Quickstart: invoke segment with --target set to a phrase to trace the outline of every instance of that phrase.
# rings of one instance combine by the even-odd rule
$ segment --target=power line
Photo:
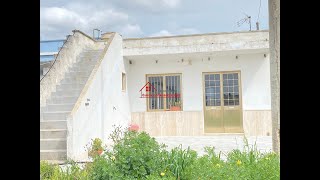
[[[259,7],[258,15],[257,22],[259,21],[260,12],[261,6],[261,0],[260,0]]]

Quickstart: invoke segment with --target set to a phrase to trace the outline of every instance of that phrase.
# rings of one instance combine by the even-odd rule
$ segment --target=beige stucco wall
[[[145,131],[154,136],[197,136],[210,135],[213,133],[204,134],[204,122],[203,111],[165,111],[163,112],[133,112],[131,116],[132,118],[132,122],[139,125],[141,131]],[[243,128],[245,136],[271,136],[272,129],[271,128],[271,110],[243,110]]]

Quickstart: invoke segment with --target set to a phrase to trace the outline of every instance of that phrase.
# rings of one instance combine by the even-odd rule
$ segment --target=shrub
[[[91,139],[91,141],[87,146],[88,155],[89,157],[94,158],[97,156],[98,156],[102,153],[103,149],[102,144],[102,140],[98,138],[94,138],[96,139]]]
[[[152,174],[155,176],[160,173],[164,168],[164,161],[162,161],[166,152],[164,149],[164,146],[157,143],[154,138],[150,137],[147,133],[143,132],[131,131],[127,129],[125,130],[120,127],[116,127],[110,136],[110,138],[114,144],[111,150],[106,150],[104,155],[95,157],[93,163],[89,166],[91,166],[90,175],[89,174],[90,179],[144,179],[148,176]]]
[[[195,159],[191,165],[187,167],[184,174],[183,179],[215,179],[222,176],[219,175],[223,173],[223,167],[225,166],[225,162],[224,161],[220,159],[220,154],[218,155],[217,156],[214,150],[214,147],[205,147],[205,153],[204,155],[200,157]]]
[[[96,180],[102,180],[115,179],[119,178],[119,179],[123,178],[121,175],[117,174],[117,170],[114,164],[105,157],[103,156],[99,156],[94,159],[94,161],[86,168],[88,168],[90,173],[88,174],[89,179]]]
[[[182,145],[178,145],[180,146],[174,148],[168,153],[167,154],[167,158],[164,159],[166,164],[166,170],[168,169],[173,173],[177,180],[178,179],[183,179],[182,176],[183,173],[185,169],[186,168],[191,165],[196,158],[197,158],[197,154],[196,151],[191,150],[189,146],[187,149],[182,149]]]
[[[112,152],[109,153],[109,157],[113,162],[117,168],[119,172],[126,176],[139,179],[144,178],[148,175],[159,172],[162,169],[161,164],[161,153],[163,150],[162,146],[157,143],[154,138],[150,137],[147,133],[143,132],[129,131],[125,131],[123,138],[118,141],[118,143],[114,145]]]

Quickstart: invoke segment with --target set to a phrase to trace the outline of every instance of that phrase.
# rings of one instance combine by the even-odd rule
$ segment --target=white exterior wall
[[[128,82],[128,86],[130,97],[130,102],[131,112],[146,112],[146,98],[139,98],[140,94],[139,90],[146,84],[146,74],[182,73],[182,87],[183,111],[203,111],[203,97],[202,72],[236,71],[241,70],[241,78],[242,94],[243,110],[271,110],[270,86],[269,55],[265,58],[263,53],[259,53],[255,54],[251,54],[239,55],[237,60],[234,55],[215,57],[209,62],[206,57],[202,62],[202,57],[186,58],[184,59],[192,60],[192,65],[178,63],[179,58],[173,56],[169,57],[165,57],[157,56],[158,63],[155,63],[154,57],[146,56],[144,57],[130,58],[134,64],[129,65]]]
[[[124,64],[122,50],[122,37],[116,33],[99,68],[85,96],[78,109],[68,121],[68,157],[73,159],[82,161],[87,159],[87,153],[84,148],[90,141],[90,139],[97,138],[101,138],[104,143],[108,143],[108,136],[112,130],[112,125],[120,125],[124,126],[128,125],[131,117],[129,103],[128,91],[123,92],[121,88],[122,83],[122,72],[126,73],[126,65]],[[85,106],[88,101],[89,105]]]

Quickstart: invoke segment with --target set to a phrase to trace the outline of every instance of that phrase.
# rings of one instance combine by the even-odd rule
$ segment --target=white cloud
[[[172,31],[171,32],[167,30],[162,30],[158,32],[154,33],[148,36],[151,37],[168,36],[179,35],[195,34],[200,33],[200,31],[196,29],[192,28],[177,28]]]
[[[71,33],[72,30],[77,29],[84,31],[86,33],[91,34],[94,28],[98,28],[105,32],[106,31],[120,31],[127,28],[130,35],[141,34],[142,32],[139,25],[131,25],[129,22],[129,16],[125,13],[116,10],[111,8],[102,9],[98,9],[94,10],[94,8],[89,6],[90,7],[86,8],[86,4],[80,4],[78,3],[73,6],[70,5],[65,7],[44,7],[40,8],[40,36],[44,39],[52,39],[65,38],[66,35]]]
[[[152,34],[148,37],[153,37],[166,36],[170,36],[175,35],[171,33],[167,30],[162,30],[160,31]]]
[[[180,4],[180,0],[162,0],[163,3],[167,6],[171,8],[175,8],[176,7]]]
[[[137,24],[127,24],[127,25],[123,27],[120,31],[121,34],[125,37],[137,37],[143,34],[143,33],[139,25]]]
[[[143,10],[145,12],[163,12],[177,9],[181,4],[181,0],[110,0],[119,7],[124,8],[125,8],[130,11],[139,11]]]
[[[171,8],[175,8],[180,4],[180,0],[131,0],[130,2],[135,4],[143,6],[147,8],[157,8],[162,7]]]
[[[182,34],[180,35],[185,34],[196,34],[200,33],[200,31],[194,28],[183,28],[179,30],[181,32],[178,34]]]

